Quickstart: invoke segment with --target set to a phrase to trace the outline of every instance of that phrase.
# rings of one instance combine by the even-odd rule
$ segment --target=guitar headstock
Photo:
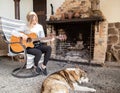
[[[56,34],[52,33],[51,33],[47,36],[50,40],[51,38],[51,41],[54,41],[55,39],[56,38],[60,40],[61,41],[66,41],[67,37],[66,34],[59,34],[57,37]]]
[[[66,41],[67,37],[66,34],[62,34],[64,35],[60,34],[58,37],[59,40],[62,41]]]
[[[64,29],[59,29],[58,32],[59,36],[58,34],[58,39],[61,41],[66,41],[67,40],[67,36]]]

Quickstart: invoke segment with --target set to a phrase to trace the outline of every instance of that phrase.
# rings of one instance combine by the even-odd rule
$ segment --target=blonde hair
[[[33,20],[34,16],[35,17],[37,24],[38,22],[38,17],[36,13],[34,12],[29,12],[26,17],[29,24],[31,24]]]

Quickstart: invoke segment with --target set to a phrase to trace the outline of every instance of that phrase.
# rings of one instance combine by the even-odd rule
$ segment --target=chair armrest
[[[20,42],[11,42],[7,41],[8,46],[9,44],[8,48],[11,53],[10,43],[11,44],[17,44],[17,43],[21,45],[22,46],[24,50],[23,51],[24,59],[27,63],[27,57],[26,46],[24,45]],[[19,54],[19,53],[18,52],[18,54]]]
[[[23,50],[24,54],[24,59],[27,60],[27,54],[25,45],[24,45],[20,42],[9,42],[6,38],[3,32],[0,32],[0,34],[5,42],[9,45],[12,44],[17,44],[17,43],[21,45],[23,47],[24,51]],[[11,49],[10,51],[10,46],[8,46],[8,50],[10,53]]]
[[[22,45],[22,43],[20,42],[9,42],[6,38],[3,32],[0,32],[0,34],[5,42],[8,44],[14,44],[18,43]]]

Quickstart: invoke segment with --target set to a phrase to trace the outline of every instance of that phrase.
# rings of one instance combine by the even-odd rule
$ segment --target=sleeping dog
[[[84,91],[95,92],[97,91],[93,88],[85,87],[86,86],[81,86],[81,83],[87,83],[89,80],[87,76],[87,73],[79,68],[68,68],[61,70],[49,75],[43,82],[41,88],[41,93],[69,93],[70,90],[77,91]]]

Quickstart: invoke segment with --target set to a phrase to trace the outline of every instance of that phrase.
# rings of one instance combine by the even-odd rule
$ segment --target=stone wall
[[[120,62],[120,22],[115,22],[117,23],[109,23],[108,28],[108,43],[107,41],[108,45],[107,52],[107,58],[106,56],[107,60],[108,61],[114,61],[115,58],[115,62],[116,61]]]

